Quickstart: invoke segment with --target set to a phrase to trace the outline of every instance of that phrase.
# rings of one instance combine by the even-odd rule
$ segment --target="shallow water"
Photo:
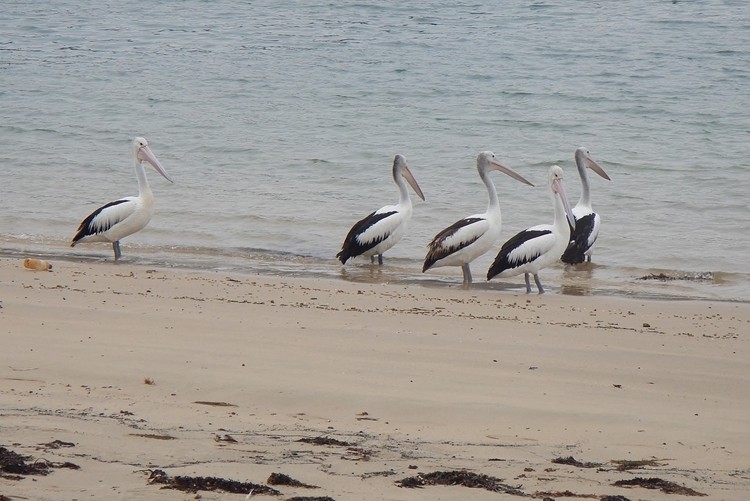
[[[27,2],[8,2],[0,22],[0,253],[18,256],[30,252],[61,258],[110,259],[110,245],[65,246],[81,219],[103,203],[137,192],[130,154],[131,137],[143,135],[176,182],[172,184],[148,170],[158,209],[148,228],[122,241],[125,259],[163,265],[452,286],[460,284],[460,269],[420,271],[426,244],[434,234],[463,216],[484,211],[488,198],[475,170],[475,154],[487,148],[537,185],[534,189],[492,172],[503,212],[503,239],[533,224],[552,222],[552,209],[545,187],[546,171],[554,162],[566,169],[567,192],[574,204],[580,189],[572,156],[576,146],[585,145],[613,179],[609,182],[590,174],[594,207],[604,221],[592,264],[576,270],[543,270],[542,281],[558,293],[750,300],[750,174],[745,164],[750,152],[750,8],[743,2],[649,2],[606,4],[538,2],[499,9],[488,3],[427,2],[327,5],[311,2],[97,2],[62,1],[43,8]],[[428,200],[416,200],[409,234],[386,255],[386,267],[373,270],[364,258],[343,269],[333,258],[351,224],[372,210],[397,200],[389,169],[396,152],[405,155]],[[488,283],[481,280],[495,253],[491,251],[472,265],[478,288],[523,291],[523,277]],[[638,280],[660,273],[677,280]]]

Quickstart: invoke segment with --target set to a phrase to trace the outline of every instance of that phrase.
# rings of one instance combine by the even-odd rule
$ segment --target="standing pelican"
[[[372,263],[377,255],[379,264],[383,265],[383,253],[393,247],[402,237],[412,215],[412,204],[405,181],[406,180],[420,198],[425,201],[423,193],[412,174],[403,155],[395,155],[392,170],[393,179],[399,190],[399,204],[385,206],[373,212],[358,222],[351,228],[344,241],[341,250],[336,256],[344,265],[348,259],[361,255],[370,257]]]
[[[451,266],[461,266],[463,273],[463,286],[468,288],[472,282],[470,264],[473,260],[487,252],[495,243],[499,237],[501,228],[501,214],[496,189],[488,174],[492,170],[501,171],[517,180],[532,186],[534,185],[516,172],[496,159],[494,153],[490,151],[480,152],[477,158],[477,170],[487,189],[489,199],[486,213],[472,215],[458,221],[437,234],[428,245],[428,250],[423,267],[423,273],[432,267]]]
[[[121,257],[119,241],[123,238],[139,231],[147,225],[153,213],[154,207],[154,197],[149,185],[142,162],[144,160],[151,164],[157,172],[171,182],[173,181],[149,147],[146,139],[137,136],[133,141],[133,151],[135,172],[137,177],[139,192],[137,197],[130,196],[109,203],[101,207],[92,213],[81,222],[75,235],[72,239],[70,244],[73,248],[77,243],[92,242],[112,242],[115,262]]]
[[[539,294],[545,293],[538,275],[540,270],[557,262],[570,239],[570,227],[575,228],[576,224],[565,191],[563,181],[563,171],[561,167],[554,165],[549,170],[548,181],[555,211],[554,223],[550,225],[539,225],[523,230],[505,242],[488,271],[487,278],[489,280],[496,276],[507,277],[524,273],[527,293],[531,292],[529,274],[533,274]]]
[[[582,190],[580,198],[572,212],[576,220],[575,230],[571,232],[570,241],[561,258],[564,263],[571,264],[582,263],[586,261],[590,262],[594,244],[598,236],[600,225],[600,216],[592,210],[588,177],[586,171],[587,167],[605,179],[610,180],[610,178],[600,165],[592,158],[588,150],[580,146],[575,153],[575,159],[582,185]]]

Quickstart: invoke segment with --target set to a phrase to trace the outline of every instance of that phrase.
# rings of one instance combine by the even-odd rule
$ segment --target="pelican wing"
[[[561,258],[564,263],[571,264],[583,263],[586,259],[585,254],[594,244],[598,236],[600,219],[597,213],[591,213],[576,219],[576,228],[571,233],[571,239]]]
[[[400,222],[399,211],[388,210],[381,212],[380,210],[373,212],[353,225],[345,239],[341,250],[336,256],[343,264],[349,259],[358,256],[372,248],[388,238]]]
[[[72,238],[71,246],[83,238],[105,232],[117,224],[124,220],[133,213],[136,207],[136,199],[133,197],[127,197],[109,203],[99,208],[93,212],[82,221],[79,226],[76,235]]]
[[[477,240],[487,231],[489,224],[485,218],[479,217],[469,217],[460,220],[443,230],[435,236],[428,246],[428,252],[423,265],[423,273],[438,261],[470,245]]]
[[[505,242],[488,271],[487,278],[489,280],[504,271],[518,268],[528,263],[533,261],[550,249],[554,243],[555,237],[550,229],[544,228],[544,229],[533,227],[520,232]]]

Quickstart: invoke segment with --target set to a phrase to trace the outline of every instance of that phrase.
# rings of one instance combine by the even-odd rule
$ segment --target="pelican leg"
[[[114,241],[116,242],[113,242],[114,257],[115,261],[119,260],[120,256],[121,258],[121,253],[119,241]]]
[[[587,254],[587,262],[589,262],[590,264],[591,260],[592,257],[590,253],[588,256]]]
[[[472,282],[472,277],[469,264],[467,263],[466,263],[461,265],[463,273],[463,286],[464,288],[468,288],[471,286]]]
[[[538,293],[541,294],[542,294],[545,292],[540,281],[538,274],[534,274],[534,279],[536,283],[538,289]]]
[[[529,273],[525,273],[524,275],[526,287],[527,294],[532,292],[531,291],[530,280]]]
[[[379,265],[383,265],[383,256],[382,254],[378,254],[378,263]]]
[[[371,255],[371,264],[374,264],[375,262],[375,255]]]

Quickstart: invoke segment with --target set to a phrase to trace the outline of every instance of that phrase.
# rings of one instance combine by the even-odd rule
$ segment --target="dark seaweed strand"
[[[412,488],[418,488],[430,485],[459,485],[471,488],[481,488],[493,492],[501,492],[517,496],[528,497],[519,487],[510,486],[502,482],[502,479],[482,474],[465,471],[435,471],[437,472],[425,473],[412,477],[408,477],[396,482],[399,487]]]
[[[180,476],[169,477],[163,470],[152,470],[148,483],[164,484],[166,487],[189,492],[196,492],[200,490],[209,491],[219,491],[242,494],[247,494],[251,492],[257,494],[280,495],[280,491],[264,485],[247,482],[242,482],[214,477],[202,477]]]

